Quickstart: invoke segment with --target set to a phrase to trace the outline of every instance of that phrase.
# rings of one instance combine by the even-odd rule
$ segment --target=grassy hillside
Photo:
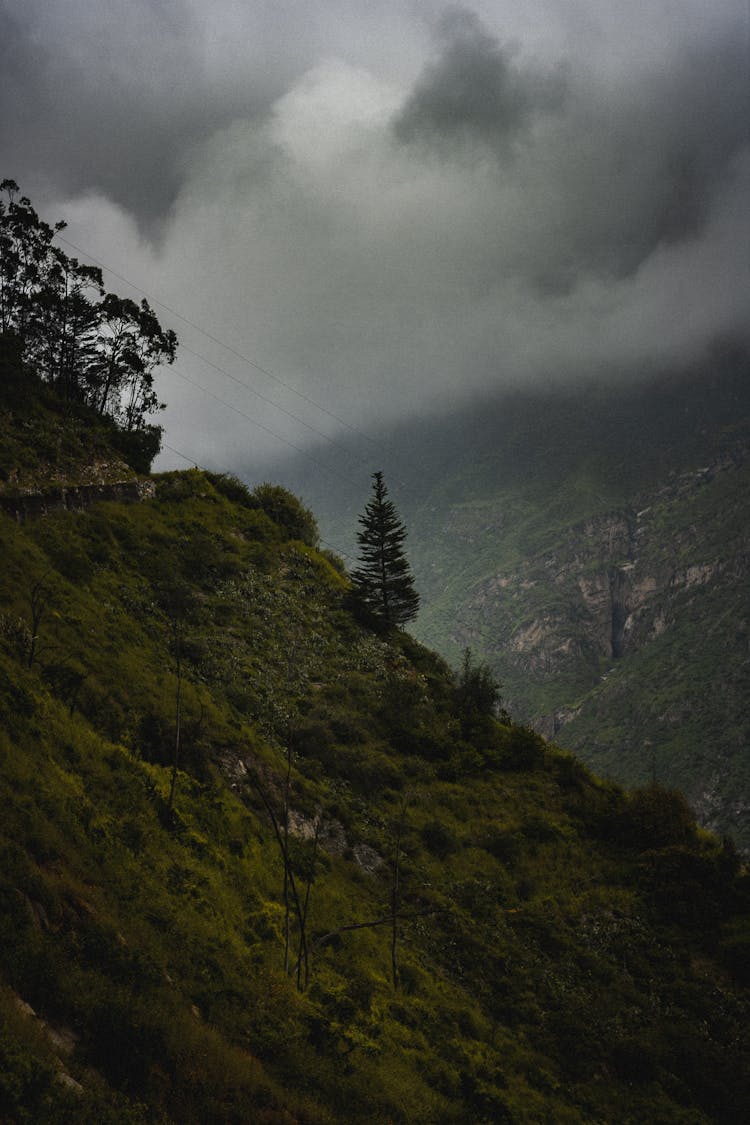
[[[318,553],[310,516],[290,495],[194,471],[155,476],[152,496],[139,503],[104,501],[20,523],[0,512],[4,568],[0,590],[0,901],[0,1121],[27,1123],[361,1123],[633,1122],[745,1122],[750,1108],[743,1072],[748,1022],[748,875],[731,846],[697,830],[681,797],[657,786],[626,794],[526,730],[466,707],[444,662],[403,633],[382,637],[359,626],[347,607],[347,582],[335,558]],[[18,442],[29,419],[47,434],[59,424],[32,402],[4,415],[7,438]],[[85,435],[74,461],[90,461]]]

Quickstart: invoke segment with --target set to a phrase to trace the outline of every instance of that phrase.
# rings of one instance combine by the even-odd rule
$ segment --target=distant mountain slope
[[[602,773],[633,785],[654,776],[680,786],[708,822],[750,844],[750,723],[745,706],[750,694],[749,604],[750,568],[750,457],[736,452],[696,471],[675,476],[666,486],[638,495],[633,505],[574,524],[555,544],[518,562],[500,565],[491,577],[477,581],[463,598],[450,639],[455,645],[464,642],[487,654],[503,677],[512,710],[530,718],[538,729],[579,753]]]
[[[750,607],[748,567],[750,412],[750,370],[746,348],[725,344],[696,369],[628,386],[616,384],[512,394],[456,416],[402,427],[386,439],[380,458],[410,531],[408,547],[424,602],[416,633],[456,665],[466,644],[490,661],[501,678],[510,711],[569,746],[609,776],[634,785],[654,776],[683,788],[706,821],[750,846],[750,742],[746,706],[750,693],[747,635]],[[352,490],[327,481],[325,492],[302,489],[321,515],[324,534],[350,545],[357,509]]]

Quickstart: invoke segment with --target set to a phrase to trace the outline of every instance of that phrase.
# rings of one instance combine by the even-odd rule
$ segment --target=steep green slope
[[[0,1119],[15,1122],[307,1122],[678,1122],[745,1121],[750,1107],[742,1069],[747,1029],[748,876],[731,847],[695,829],[681,797],[655,786],[627,795],[520,727],[502,724],[461,704],[447,665],[402,633],[383,638],[361,627],[346,608],[347,579],[316,548],[308,515],[293,498],[195,471],[153,477],[153,495],[134,503],[104,500],[19,523],[0,512],[4,567],[0,596],[0,855]],[[178,717],[181,737],[174,803],[170,803]]]

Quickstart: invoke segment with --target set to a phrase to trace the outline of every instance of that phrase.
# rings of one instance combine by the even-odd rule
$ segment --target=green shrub
[[[565,802],[565,807],[571,816],[576,818],[588,836],[596,840],[616,842],[622,839],[623,830],[622,825],[626,807],[626,797],[623,791],[613,784],[609,783],[589,781],[585,783],[582,778],[572,790],[568,789]]]
[[[750,913],[742,917],[734,919],[723,927],[719,949],[720,955],[724,963],[737,980],[746,986],[750,986]]]
[[[690,846],[671,844],[644,851],[641,856],[639,866],[641,884],[647,892],[650,902],[664,919],[692,929],[696,934],[717,931],[721,922],[731,906],[728,882],[723,876],[716,855],[698,853]]]
[[[438,776],[447,780],[457,780],[464,777],[479,776],[486,770],[486,757],[470,743],[462,740],[457,740],[451,745],[448,761],[440,762],[436,768]]]
[[[246,508],[255,508],[257,505],[247,485],[238,477],[232,474],[217,473],[206,471],[205,475],[219,494],[223,496],[233,504]]]
[[[338,573],[344,577],[346,574],[346,566],[344,560],[333,550],[325,548],[320,553],[334,569]]]
[[[299,499],[282,486],[263,482],[252,491],[251,496],[265,514],[285,532],[287,538],[298,540],[313,548],[317,547],[319,542],[319,532],[316,520],[311,511],[304,506]]]
[[[511,864],[518,858],[523,848],[523,840],[517,828],[504,828],[493,824],[477,841],[478,845],[503,864]]]
[[[420,834],[425,845],[430,853],[440,859],[444,859],[457,850],[459,846],[458,842],[453,834],[444,824],[437,820],[429,820],[422,828]]]
[[[492,738],[493,725],[491,721],[498,713],[500,706],[500,684],[487,663],[476,663],[469,648],[464,651],[463,662],[454,691],[454,706],[460,723],[462,738],[481,743]]]
[[[544,764],[546,743],[543,738],[531,729],[517,724],[506,726],[496,726],[494,743],[490,760],[495,765],[502,769],[524,771],[540,770]]]
[[[0,1121],[21,1125],[35,1125],[39,1122],[50,1120],[45,1111],[55,1097],[57,1072],[56,1060],[42,1025],[35,1015],[22,1007],[19,997],[9,989],[0,986]]]
[[[169,503],[181,503],[197,497],[203,496],[211,489],[204,471],[197,468],[192,469],[166,472],[155,477],[156,491],[156,497],[160,502]]]
[[[543,813],[539,812],[531,815],[522,824],[521,831],[525,839],[540,843],[545,843],[560,839],[562,834],[559,824]]]
[[[146,474],[150,472],[153,461],[160,451],[163,431],[161,426],[151,424],[129,431],[122,430],[113,426],[111,440],[113,445],[121,454],[128,465],[138,473]]]
[[[690,842],[696,838],[696,828],[694,816],[685,798],[679,791],[665,788],[656,783],[645,788],[633,790],[627,798],[620,822],[620,831],[622,839],[629,844],[642,850],[656,849]]]
[[[556,747],[548,748],[547,764],[550,770],[556,778],[561,788],[567,790],[582,791],[591,780],[591,774],[584,764],[572,754],[560,750]]]

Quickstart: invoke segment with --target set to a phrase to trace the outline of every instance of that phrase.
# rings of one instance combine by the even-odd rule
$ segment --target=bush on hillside
[[[298,498],[282,486],[266,482],[256,487],[250,494],[259,507],[267,515],[286,533],[288,538],[298,540],[315,549],[319,542],[319,532],[316,520],[311,511],[304,506]]]

